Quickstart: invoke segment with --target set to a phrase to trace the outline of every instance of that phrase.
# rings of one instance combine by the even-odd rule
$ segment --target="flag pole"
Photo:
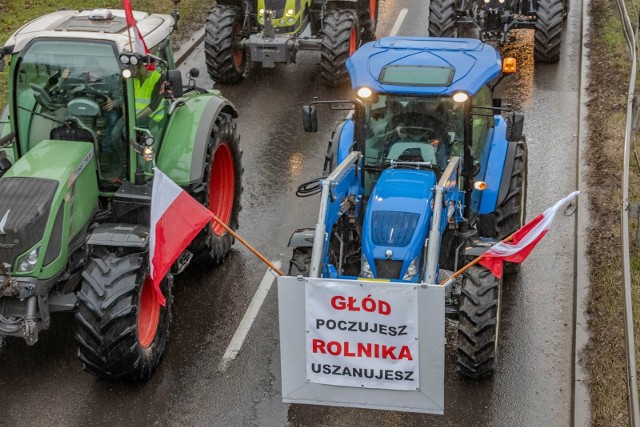
[[[444,285],[462,274],[471,267],[475,265],[485,256],[485,252],[458,270],[447,278],[441,281],[438,285],[440,286]],[[516,231],[501,241],[503,243],[507,243],[512,240],[513,236],[518,232]],[[487,249],[488,250],[491,248]]]
[[[213,219],[235,238],[241,242],[244,245],[255,255],[268,266],[272,270],[282,277],[284,274],[281,270],[268,260],[247,242],[229,227],[222,221],[214,215]]]

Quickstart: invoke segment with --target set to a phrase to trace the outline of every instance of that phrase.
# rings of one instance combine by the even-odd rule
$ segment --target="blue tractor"
[[[334,109],[347,109],[351,112],[338,126],[330,140],[324,167],[325,175],[314,192],[313,183],[300,186],[299,196],[322,192],[318,222],[314,228],[299,229],[292,235],[289,246],[294,248],[288,275],[316,277],[431,284],[442,283],[465,263],[481,254],[494,243],[507,237],[523,225],[525,218],[527,162],[527,147],[523,133],[523,117],[493,96],[494,89],[504,76],[515,72],[515,59],[502,59],[494,48],[476,39],[387,37],[362,46],[346,63],[356,97],[348,101],[314,101],[303,109],[304,126],[307,132],[318,132],[317,104],[328,104]],[[461,374],[476,379],[492,374],[496,362],[502,282],[483,266],[475,265],[458,278],[447,283],[446,315],[458,318],[458,364]],[[505,275],[517,273],[517,264],[505,265]]]

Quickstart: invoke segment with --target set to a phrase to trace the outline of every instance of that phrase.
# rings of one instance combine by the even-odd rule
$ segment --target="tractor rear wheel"
[[[244,171],[241,164],[242,152],[240,148],[240,137],[237,131],[237,124],[230,115],[223,113],[218,118],[207,147],[204,171],[199,194],[195,195],[196,199],[232,230],[237,230],[239,225],[239,214],[241,210],[242,176]],[[202,254],[211,262],[220,263],[228,253],[235,239],[214,219],[204,229],[206,243]]]
[[[160,362],[168,338],[171,319],[172,287],[173,277],[169,274],[162,280],[161,289],[166,301],[166,306],[161,305],[148,273],[147,253],[134,253],[119,255],[115,248],[96,247],[91,255],[91,259],[83,274],[81,289],[77,294],[78,306],[75,316],[76,330],[75,339],[78,345],[78,357],[83,362],[85,370],[97,376],[109,379],[144,381],[148,380]]]
[[[290,260],[288,275],[291,276],[296,276],[301,275],[305,277],[309,277],[310,268],[310,264],[312,251],[312,247],[294,247],[292,257]]]
[[[543,63],[557,63],[560,58],[560,53],[562,37],[564,10],[564,0],[538,0],[538,4],[536,14],[534,50],[534,58],[536,62]]]
[[[478,225],[479,236],[492,238],[498,240],[502,240],[511,235],[525,224],[526,219],[526,215],[528,156],[527,146],[525,141],[521,139],[517,144],[508,192],[503,202],[498,206],[493,214],[494,220],[490,221],[480,221]],[[505,276],[511,276],[517,274],[519,270],[520,264],[505,262],[503,272]]]
[[[325,82],[329,86],[340,86],[349,82],[349,76],[345,65],[346,61],[357,49],[360,45],[360,32],[358,22],[354,11],[346,10],[340,11],[329,11],[325,17],[323,34],[321,46],[321,74]]]
[[[205,26],[205,56],[208,73],[214,82],[225,83],[235,83],[241,80],[245,74],[247,59],[247,54],[242,44],[243,32],[243,17],[241,8],[230,6],[217,5],[212,8],[207,18]]]
[[[433,37],[457,37],[457,31],[454,6],[455,4],[455,0],[431,0],[429,7],[429,35]]]
[[[364,10],[360,18],[360,22],[362,22],[362,31],[363,29],[362,42],[364,43],[376,40],[376,33],[378,18],[378,0],[368,0],[368,9]]]
[[[497,362],[497,358],[501,301],[501,280],[494,276],[488,269],[477,265],[471,267],[464,273],[459,301],[458,340],[458,356],[457,361],[459,369],[462,375],[472,378],[483,378],[492,374]]]

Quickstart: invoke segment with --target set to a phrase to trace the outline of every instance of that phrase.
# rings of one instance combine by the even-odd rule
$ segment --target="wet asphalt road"
[[[574,218],[560,216],[547,236],[522,267],[520,277],[506,284],[502,315],[499,368],[492,379],[481,382],[463,380],[455,371],[455,330],[447,327],[445,417],[391,412],[283,404],[280,395],[280,358],[275,287],[270,291],[241,350],[226,372],[217,371],[220,360],[265,273],[265,266],[241,245],[236,244],[226,262],[217,268],[194,266],[176,280],[173,326],[164,361],[152,379],[144,386],[101,381],[83,372],[75,356],[72,316],[55,315],[52,330],[41,334],[41,341],[31,349],[20,340],[8,340],[0,350],[0,425],[221,425],[427,425],[569,426],[571,414],[574,264]],[[327,139],[342,114],[320,109],[320,133],[306,135],[301,128],[300,107],[314,96],[327,99],[350,97],[350,90],[327,90],[320,80],[317,52],[301,52],[297,64],[269,70],[253,69],[248,79],[239,85],[218,87],[239,108],[245,171],[240,233],[271,260],[282,260],[285,271],[290,252],[285,246],[293,229],[313,225],[317,217],[318,197],[299,199],[293,194],[300,183],[320,175]],[[529,145],[528,219],[533,217],[576,188],[576,146],[579,75],[580,5],[575,1],[566,23],[562,59],[558,65],[537,65],[534,70],[531,33],[519,32],[504,53],[518,57],[519,75],[503,82],[499,91],[504,100],[525,114],[525,130]],[[423,0],[381,0],[378,36],[388,35],[402,7],[410,10],[398,34],[402,35],[427,35],[427,8]],[[202,45],[182,67],[183,72],[196,65],[201,71],[199,86],[212,87],[206,75]]]

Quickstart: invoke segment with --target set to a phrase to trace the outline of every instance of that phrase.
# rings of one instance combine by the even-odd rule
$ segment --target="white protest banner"
[[[412,284],[377,283],[372,282],[347,283],[339,281],[322,281],[307,282],[305,290],[306,327],[306,369],[308,382],[340,386],[397,390],[416,390],[419,386],[419,350],[417,319],[417,286]]]

